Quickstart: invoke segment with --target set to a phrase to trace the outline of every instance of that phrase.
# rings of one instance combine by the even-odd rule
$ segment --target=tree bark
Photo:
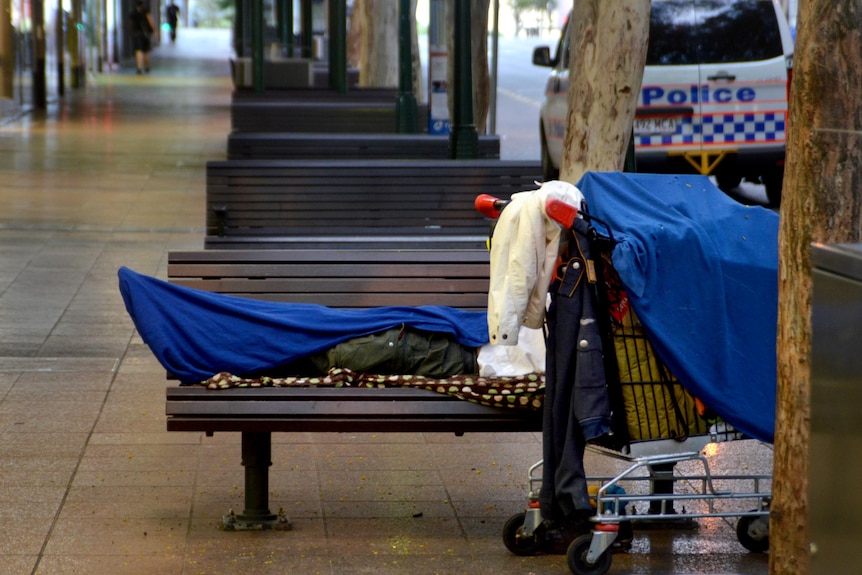
[[[355,0],[348,33],[348,63],[359,69],[360,75],[359,86],[390,87],[398,85],[399,64],[398,41],[398,12],[400,4],[398,0]],[[427,99],[425,94],[415,15],[418,0],[411,0],[411,45],[414,95],[419,104]],[[372,11],[381,8],[388,13],[381,19]],[[379,53],[380,49],[386,53]]]
[[[349,66],[359,68],[361,64],[361,60],[362,40],[364,36],[363,29],[364,24],[363,9],[364,0],[354,0],[348,28],[347,51],[347,61]]]
[[[359,79],[360,86],[371,87],[398,87],[398,12],[399,4],[398,0],[363,0],[361,9],[363,38],[360,54]]]
[[[490,73],[488,61],[488,32],[490,0],[471,0],[471,50],[473,123],[479,134],[484,134],[490,105]],[[455,56],[454,47],[454,0],[447,0],[446,5],[446,17],[449,24],[449,36],[447,40],[448,58],[448,103],[450,118],[455,116],[453,108],[454,102],[453,92],[455,88],[454,69]]]
[[[575,0],[571,20],[571,50],[570,55],[569,112],[560,175],[561,180],[576,183],[586,171],[612,171],[622,170],[629,141],[642,79],[648,41],[650,0],[621,0],[613,2],[598,0]]]
[[[862,11],[858,0],[801,0],[799,4],[798,28],[790,106],[786,163],[779,235],[779,302],[777,348],[777,394],[773,494],[770,530],[770,575],[809,574],[808,498],[807,494],[810,398],[811,301],[812,293],[810,246],[812,242],[834,243],[862,241],[862,86]]]

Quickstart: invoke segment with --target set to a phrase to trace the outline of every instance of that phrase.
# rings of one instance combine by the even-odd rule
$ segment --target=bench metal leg
[[[662,529],[696,529],[698,525],[695,520],[682,514],[678,515],[674,507],[674,500],[672,496],[674,492],[674,470],[676,463],[663,463],[648,466],[649,472],[652,479],[651,495],[669,495],[669,499],[650,501],[649,514],[664,515],[668,516],[661,519],[651,520],[644,523],[645,528]]]
[[[274,514],[270,511],[268,498],[269,492],[269,468],[271,464],[271,432],[242,432],[242,464],[245,469],[245,508],[240,516],[231,512],[223,518],[222,527],[226,530],[263,530],[267,529],[286,530],[291,528],[289,520],[281,509],[278,514]]]

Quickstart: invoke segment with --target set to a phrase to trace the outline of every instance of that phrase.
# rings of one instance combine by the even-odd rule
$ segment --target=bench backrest
[[[447,159],[451,157],[449,137],[444,135],[414,134],[279,133],[257,132],[235,132],[228,135],[228,159],[321,159],[361,159],[365,158],[390,159]],[[478,141],[478,158],[497,160],[500,156],[500,136],[480,135]]]
[[[542,178],[539,162],[487,160],[237,160],[207,163],[207,236],[371,237],[376,236],[410,236],[441,237],[462,236],[487,237],[490,222],[474,209],[475,197],[484,193],[506,198],[519,191],[535,189],[535,182]]]
[[[359,87],[349,88],[344,94],[334,89],[312,87],[314,88],[267,89],[259,93],[253,90],[235,90],[231,95],[231,103],[272,102],[340,102],[344,103],[367,102],[374,102],[389,103],[396,102],[398,98],[398,88]]]
[[[427,305],[442,305],[470,310],[486,310],[489,279],[489,253],[485,250],[337,250],[315,249],[311,250],[207,250],[170,252],[168,258],[168,279],[173,283],[208,291],[266,300],[314,303],[331,307],[359,308],[398,305],[410,306]]]
[[[248,132],[384,133],[396,133],[397,127],[396,102],[361,101],[347,102],[335,101],[313,102],[304,101],[299,102],[261,101],[236,101],[231,104],[231,126],[233,131]],[[416,131],[427,131],[428,121],[428,105],[417,106]]]

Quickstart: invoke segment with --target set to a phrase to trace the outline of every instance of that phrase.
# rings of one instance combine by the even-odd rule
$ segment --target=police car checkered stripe
[[[783,142],[786,138],[786,117],[784,112],[717,114],[698,117],[683,117],[675,134],[637,136],[636,141],[637,145],[642,147],[675,145],[695,143],[695,135],[702,135],[703,144],[736,143],[767,141]],[[700,120],[696,124],[695,119]]]

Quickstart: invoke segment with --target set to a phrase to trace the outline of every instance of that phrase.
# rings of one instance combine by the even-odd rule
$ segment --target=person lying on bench
[[[253,300],[184,287],[139,274],[123,266],[118,273],[121,293],[128,311],[141,337],[168,372],[183,383],[198,383],[222,371],[241,376],[300,372],[293,374],[326,373],[333,367],[344,367],[356,372],[444,377],[461,374],[475,374],[487,376],[513,376],[544,371],[544,339],[541,330],[525,330],[523,344],[518,346],[489,345],[487,313],[440,306],[395,306],[358,309],[338,309],[318,305]]]
[[[524,328],[520,345],[513,347],[487,344],[478,348],[461,345],[453,336],[445,333],[425,331],[403,325],[379,332],[347,340],[324,351],[312,354],[269,375],[279,372],[294,375],[325,375],[335,368],[345,368],[358,373],[402,375],[416,375],[441,379],[457,375],[512,376],[544,372],[544,340],[541,332]]]

